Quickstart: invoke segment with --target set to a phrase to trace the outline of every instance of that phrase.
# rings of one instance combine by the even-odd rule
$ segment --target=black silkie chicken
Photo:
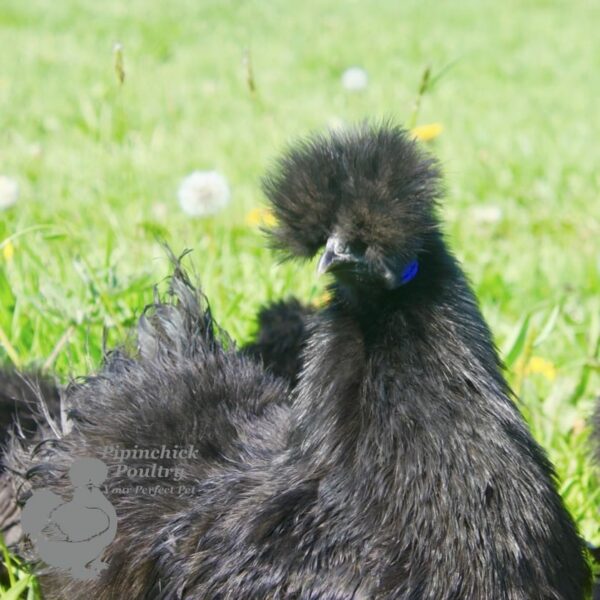
[[[592,439],[594,447],[596,464],[600,466],[600,396],[596,400],[596,407],[592,420],[593,429],[592,434]],[[593,600],[600,600],[600,578],[596,577],[594,581],[593,590]],[[596,563],[600,564],[600,546],[590,548],[593,557]]]
[[[4,470],[1,451],[9,437],[17,421],[21,435],[28,438],[31,443],[35,443],[35,434],[38,419],[43,418],[38,401],[39,397],[43,398],[47,410],[53,415],[60,419],[60,409],[59,390],[52,379],[34,371],[27,373],[19,373],[5,369],[0,369],[0,534],[8,546],[13,545],[20,539],[21,535],[19,520],[19,511],[15,501],[14,489],[9,476]],[[3,574],[0,569],[0,581]]]
[[[15,488],[9,474],[4,473],[4,453],[13,431],[17,431],[21,444],[32,446],[40,442],[38,424],[46,420],[44,412],[54,421],[61,422],[61,396],[67,396],[66,388],[60,386],[52,377],[33,370],[20,372],[4,366],[0,371],[0,532],[7,546],[14,550],[22,539],[22,531],[20,525],[20,510]],[[285,301],[281,300],[260,307],[257,317],[258,327],[253,339],[239,349],[241,353],[251,358],[271,373],[285,380],[293,389],[302,365],[302,352],[307,340],[307,319],[316,309],[312,306],[303,304],[293,297]],[[0,569],[0,582],[8,580]]]
[[[242,352],[253,358],[275,375],[284,379],[295,387],[302,368],[303,351],[308,337],[307,326],[310,317],[315,311],[314,307],[303,304],[293,297],[285,301],[274,302],[259,309],[258,318],[258,329],[253,340],[241,348]]]
[[[333,275],[331,304],[310,318],[303,368],[294,389],[231,347],[212,321],[205,301],[177,265],[171,284],[173,300],[159,303],[139,323],[138,354],[112,353],[100,373],[69,389],[68,400],[74,422],[71,432],[28,451],[13,444],[8,456],[11,468],[27,475],[27,485],[69,495],[68,468],[78,456],[97,456],[109,464],[107,495],[118,515],[118,535],[103,555],[109,566],[95,581],[76,582],[57,572],[41,577],[46,598],[257,599],[380,599],[476,600],[584,599],[590,578],[583,545],[555,487],[554,471],[515,407],[488,330],[464,275],[444,241],[435,212],[440,186],[439,166],[397,127],[364,125],[344,133],[313,137],[286,152],[264,184],[279,225],[271,233],[274,245],[292,257],[310,258],[320,251],[319,270]],[[199,451],[199,458],[161,465],[181,469],[177,482],[117,474],[116,462],[102,454],[103,447],[149,448],[192,445]],[[193,492],[159,495],[118,493],[118,488],[165,486],[169,482]],[[130,459],[130,468],[147,467],[146,461]]]
[[[594,414],[592,418],[593,432],[593,440],[595,451],[596,462],[600,464],[600,395],[596,400],[596,408]]]

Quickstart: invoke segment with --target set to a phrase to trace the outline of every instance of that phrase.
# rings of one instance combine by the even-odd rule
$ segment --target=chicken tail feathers
[[[142,359],[164,357],[197,356],[201,357],[207,353],[213,352],[220,346],[230,346],[233,342],[214,320],[208,299],[199,285],[194,285],[182,264],[182,260],[190,251],[186,250],[178,257],[165,245],[165,250],[172,264],[173,269],[166,296],[161,298],[156,288],[154,302],[147,306],[138,322],[137,339],[138,349]]]

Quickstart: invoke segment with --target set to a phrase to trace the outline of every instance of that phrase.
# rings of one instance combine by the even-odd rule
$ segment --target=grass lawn
[[[534,433],[556,464],[563,496],[586,538],[600,544],[600,485],[589,458],[587,421],[600,386],[600,150],[598,126],[600,47],[598,2],[532,1],[438,3],[432,0],[371,2],[198,0],[152,1],[1,0],[0,13],[0,173],[19,181],[20,197],[15,206],[0,212],[0,362],[44,366],[64,379],[96,369],[101,356],[103,328],[112,344],[122,339],[170,268],[156,237],[166,239],[177,253],[188,247],[219,321],[240,342],[251,336],[256,308],[266,300],[294,294],[307,301],[319,299],[323,285],[314,276],[314,265],[278,264],[248,214],[262,202],[258,180],[273,157],[293,138],[314,129],[371,117],[409,121],[425,65],[431,65],[434,76],[449,66],[422,100],[418,123],[441,123],[444,131],[431,144],[445,166],[448,193],[444,211],[448,236],[472,281],[509,368],[508,375]],[[216,169],[226,176],[233,192],[230,205],[214,217],[193,220],[180,209],[176,194],[180,179],[195,169]],[[368,87],[360,92],[346,91],[340,83],[343,70],[357,64],[369,73]],[[123,45],[125,81],[119,84],[112,48],[117,41]],[[257,89],[250,91],[243,61],[248,48]]]

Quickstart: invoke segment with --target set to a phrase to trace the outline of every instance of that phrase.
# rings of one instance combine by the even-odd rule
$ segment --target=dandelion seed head
[[[230,188],[224,176],[215,171],[195,171],[182,180],[178,192],[178,197],[181,207],[186,214],[193,217],[201,217],[217,213],[229,203],[230,197]]]
[[[5,175],[0,175],[0,211],[15,205],[19,197],[19,187],[18,182],[14,179]]]
[[[163,202],[158,202],[153,204],[151,209],[153,217],[159,220],[163,220],[168,217],[169,211],[167,204]]]
[[[349,91],[360,91],[366,88],[368,84],[368,74],[362,67],[352,67],[343,72],[342,79],[342,84],[345,89]]]
[[[343,119],[339,117],[334,116],[327,119],[327,127],[332,131],[337,131],[342,132],[347,127],[347,123]]]
[[[482,205],[478,206],[471,207],[471,216],[475,222],[483,224],[493,224],[499,222],[503,216],[503,212],[500,206],[494,205]]]

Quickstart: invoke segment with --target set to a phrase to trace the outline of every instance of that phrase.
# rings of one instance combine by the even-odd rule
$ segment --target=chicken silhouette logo
[[[99,489],[108,474],[108,467],[101,461],[94,458],[80,458],[74,462],[69,471],[69,476],[74,489],[72,499],[67,501],[48,489],[36,490],[28,500],[22,512],[22,528],[30,537],[41,559],[51,566],[68,571],[71,577],[81,580],[94,579],[108,565],[100,559],[102,551],[115,538],[117,527],[117,519],[115,509]]]

